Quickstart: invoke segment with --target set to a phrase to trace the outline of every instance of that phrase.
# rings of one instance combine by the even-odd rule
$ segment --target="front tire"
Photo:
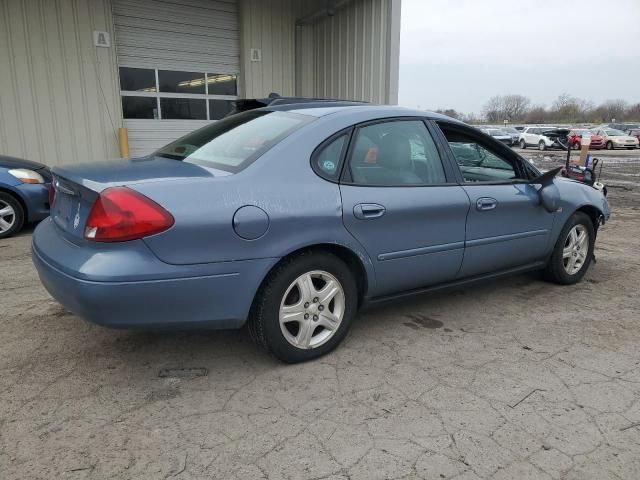
[[[573,150],[579,150],[580,148],[580,143],[577,142],[573,144],[572,147]]]
[[[608,150],[613,150],[614,148],[613,143],[610,141],[608,141],[605,148]]]
[[[260,345],[266,348],[280,360],[287,363],[296,363],[310,360],[321,356],[331,351],[344,339],[356,314],[358,302],[358,292],[354,276],[345,263],[333,254],[322,252],[304,252],[282,262],[267,278],[255,298],[248,323],[250,335]]]
[[[526,143],[524,139],[523,139],[521,140],[520,140],[519,144],[521,149],[526,149]]]
[[[560,234],[545,270],[545,277],[552,282],[565,285],[574,284],[582,280],[593,258],[595,242],[595,230],[590,217],[583,212],[576,212],[569,219],[563,228]]]
[[[10,237],[19,231],[24,224],[25,218],[25,212],[20,203],[13,195],[4,192],[0,192],[0,239]]]

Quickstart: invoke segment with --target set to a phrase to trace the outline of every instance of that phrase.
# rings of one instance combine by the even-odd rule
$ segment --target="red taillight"
[[[149,198],[126,187],[112,187],[103,191],[94,204],[88,216],[84,232],[84,238],[91,240],[105,242],[115,242],[139,239],[143,237],[161,232],[171,227],[174,223],[174,219],[170,213]]]
[[[50,183],[48,189],[48,196],[49,208],[52,210],[55,199],[55,188],[53,184],[54,183]]]

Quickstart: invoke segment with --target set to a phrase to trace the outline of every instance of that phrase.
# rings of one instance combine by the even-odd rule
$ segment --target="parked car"
[[[595,130],[595,134],[601,136],[607,150],[612,150],[618,148],[622,148],[633,149],[638,148],[639,144],[638,138],[626,134],[619,130],[607,128],[600,128]]]
[[[569,144],[570,148],[577,150],[581,148],[581,142],[583,137],[590,137],[590,142],[589,149],[600,149],[604,148],[604,141],[602,136],[596,134],[588,129],[574,129],[569,132],[568,139]]]
[[[333,104],[350,105],[364,105],[369,102],[336,99],[307,97],[283,97],[276,93],[271,93],[267,98],[247,98],[234,100],[232,103],[232,108],[226,116],[230,116],[242,112],[270,106],[276,106],[298,104],[305,104],[312,103],[317,106],[317,105],[329,103]]]
[[[502,130],[511,136],[511,146],[518,145],[519,141],[519,137],[521,132],[515,128],[510,126],[506,126],[508,127],[502,127],[501,130]]]
[[[547,126],[549,127],[527,127],[520,133],[519,140],[519,144],[522,149],[524,149],[528,146],[534,146],[543,151],[549,148],[563,148],[560,142],[558,142],[557,138],[551,138],[545,132],[552,131],[557,127]]]
[[[543,268],[548,279],[565,285],[580,282],[592,261],[597,229],[609,216],[609,207],[604,193],[588,185],[554,176],[559,169],[543,174],[508,147],[465,124],[442,115],[388,106],[332,106],[327,102],[314,109],[307,105],[277,106],[243,112],[214,123],[181,138],[145,158],[54,167],[55,196],[51,217],[38,226],[33,236],[33,260],[45,289],[69,310],[100,325],[119,328],[239,328],[247,322],[251,336],[285,362],[305,361],[329,352],[343,340],[360,306],[393,297]]]
[[[631,129],[626,132],[627,135],[637,138],[640,142],[640,128],[635,128],[637,129]]]
[[[638,123],[611,123],[603,125],[602,126],[601,128],[606,128],[618,130],[625,132],[631,129],[636,129],[640,128],[640,124]]]
[[[496,140],[508,145],[512,145],[512,136],[506,132],[501,129],[495,128],[481,128],[482,132],[490,136]]]
[[[9,156],[0,155],[0,239],[11,236],[20,231],[25,223],[39,221],[49,216],[49,203],[48,194],[51,176],[48,168],[43,164]]]

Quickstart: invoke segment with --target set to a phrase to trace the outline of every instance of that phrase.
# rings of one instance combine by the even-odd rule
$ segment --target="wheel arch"
[[[353,274],[358,290],[358,306],[362,305],[370,286],[369,274],[365,265],[366,258],[364,259],[352,249],[341,244],[333,243],[319,243],[303,246],[291,251],[282,257],[271,267],[262,280],[256,292],[256,298],[265,283],[276,269],[284,262],[289,260],[294,257],[313,252],[324,252],[333,254],[342,260]]]
[[[10,195],[18,201],[22,208],[25,219],[25,223],[29,217],[29,211],[27,205],[25,201],[19,193],[13,190],[2,185],[0,185],[0,192]]]
[[[598,208],[592,205],[586,204],[576,209],[573,213],[582,212],[588,215],[592,222],[593,227],[597,235],[598,228],[600,224],[600,218],[604,217],[604,213]]]

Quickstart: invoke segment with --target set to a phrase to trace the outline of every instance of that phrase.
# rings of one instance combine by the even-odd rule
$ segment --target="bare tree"
[[[636,121],[636,122],[640,121],[640,103],[636,103],[636,104],[629,106],[626,111],[625,118],[627,120],[632,121]]]
[[[499,95],[490,98],[484,106],[483,113],[486,118],[489,122],[501,122],[505,119],[511,121],[518,121],[523,119],[528,109],[530,102],[529,98],[522,95],[512,94],[507,95]]]
[[[529,98],[522,95],[511,94],[504,97],[504,118],[510,121],[515,120],[521,120],[524,116],[529,108],[530,102]]]
[[[486,118],[488,122],[496,122],[500,121],[504,119],[503,114],[503,97],[498,95],[490,98],[485,104],[483,108],[483,113]]]
[[[437,113],[445,115],[456,119],[460,119],[462,116],[462,114],[458,112],[454,109],[448,108],[450,109],[439,109],[435,110],[435,113]]]
[[[525,116],[524,120],[526,123],[539,124],[545,123],[548,119],[548,113],[544,106],[539,105],[533,107],[529,110]]]
[[[597,107],[594,112],[599,119],[605,122],[609,122],[615,120],[623,120],[627,109],[627,102],[618,98],[613,100],[608,100],[602,104]]]
[[[549,113],[550,118],[555,121],[572,123],[586,120],[586,111],[588,108],[588,102],[573,96],[567,93],[563,93],[553,102],[551,111]]]

